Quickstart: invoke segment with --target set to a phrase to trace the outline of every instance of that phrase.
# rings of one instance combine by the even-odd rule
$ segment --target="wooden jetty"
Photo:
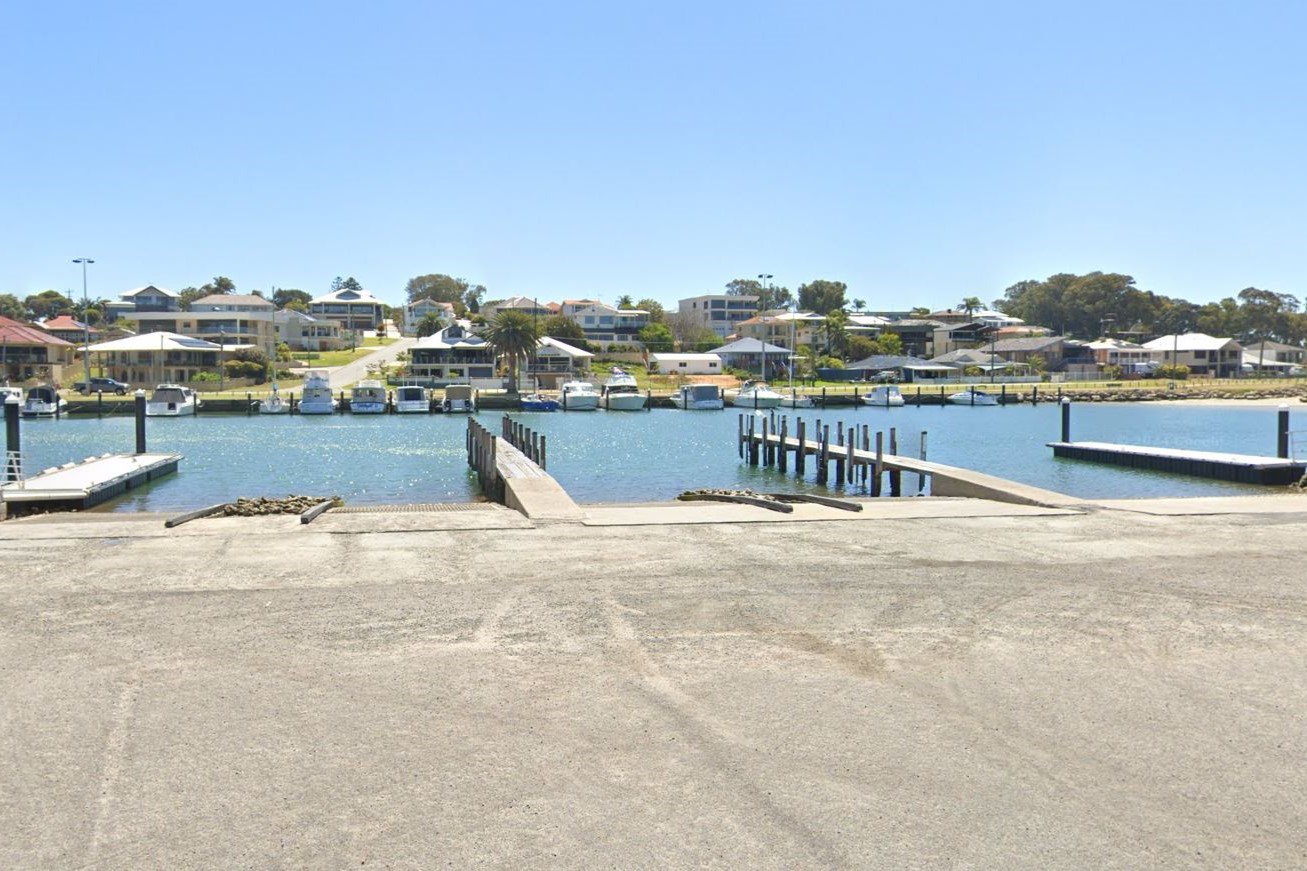
[[[818,420],[813,428],[816,439],[808,437],[806,419],[796,418],[792,435],[787,416],[744,414],[739,416],[738,435],[740,455],[751,465],[767,465],[785,473],[791,468],[802,477],[809,462],[815,463],[815,482],[840,487],[857,482],[866,485],[871,496],[881,496],[884,478],[888,478],[890,496],[903,496],[903,473],[915,474],[917,485],[913,493],[924,493],[928,477],[932,496],[980,498],[1016,504],[1062,507],[1082,505],[1079,499],[990,475],[926,460],[927,433],[921,432],[920,457],[900,456],[896,429],[873,433],[868,425],[859,426],[837,423],[834,429]]]
[[[153,479],[175,472],[183,455],[175,453],[139,453],[135,454],[106,454],[48,469],[30,477],[0,484],[0,500],[7,514],[18,514],[39,511],[85,509],[104,502]]]
[[[1282,485],[1299,481],[1307,470],[1307,462],[1282,457],[1262,456],[1086,441],[1074,442],[1061,441],[1049,443],[1056,457],[1067,458],[1133,468],[1146,469],[1249,484]]]

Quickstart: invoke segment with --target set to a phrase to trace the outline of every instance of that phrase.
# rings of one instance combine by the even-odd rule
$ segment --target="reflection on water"
[[[470,501],[478,496],[475,482],[466,465],[464,416],[374,415],[358,416],[204,416],[148,420],[148,448],[185,454],[178,474],[143,487],[112,504],[113,510],[177,510],[259,495],[340,495],[352,504]],[[579,502],[668,500],[687,488],[712,487],[825,491],[809,481],[745,465],[735,449],[738,411],[694,412],[661,409],[645,413],[565,413],[513,415],[547,438],[549,470]],[[1050,405],[993,408],[927,407],[804,410],[810,433],[816,422],[897,429],[900,453],[916,455],[925,430],[929,459],[974,469],[1072,495],[1092,498],[1264,493],[1268,489],[1054,459],[1045,444],[1060,437],[1060,410]],[[1276,408],[1204,408],[1177,404],[1081,404],[1073,407],[1072,439],[1274,455],[1276,445]],[[29,470],[42,468],[101,453],[133,450],[134,421],[122,417],[102,420],[74,419],[23,421],[22,437]],[[479,414],[484,424],[498,432],[498,414]],[[916,478],[908,475],[903,489],[916,490]],[[850,486],[845,492],[863,495],[861,486]]]

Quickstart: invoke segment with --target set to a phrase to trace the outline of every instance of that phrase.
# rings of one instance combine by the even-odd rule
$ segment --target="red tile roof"
[[[0,315],[0,339],[8,343],[18,345],[72,345],[67,342],[46,332],[39,327],[23,324]]]

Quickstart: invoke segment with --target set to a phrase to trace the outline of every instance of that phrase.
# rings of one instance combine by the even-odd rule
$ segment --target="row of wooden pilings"
[[[796,476],[804,476],[809,455],[816,462],[816,483],[840,487],[858,483],[868,487],[871,496],[881,496],[883,478],[888,475],[890,496],[902,496],[902,471],[896,468],[886,469],[885,456],[898,456],[897,428],[873,433],[869,426],[836,422],[834,432],[818,418],[815,423],[814,441],[808,441],[807,420],[796,418],[792,433],[788,416],[778,416],[771,410],[768,414],[740,414],[738,420],[739,455],[753,466],[764,465],[785,473],[792,463]],[[926,460],[927,432],[920,432],[920,460]],[[924,474],[918,474],[918,491],[924,491]]]
[[[507,414],[502,419],[502,437],[520,451],[543,470],[547,468],[546,464],[547,450],[546,437],[542,434],[534,431],[519,422],[511,420]]]
[[[502,504],[505,498],[503,482],[498,473],[496,462],[496,436],[473,417],[469,415],[466,437],[467,460],[476,475],[483,494],[489,499]]]

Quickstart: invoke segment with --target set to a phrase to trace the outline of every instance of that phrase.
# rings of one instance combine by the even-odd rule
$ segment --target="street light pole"
[[[758,274],[760,288],[763,290],[761,302],[769,302],[767,290],[768,290],[770,281],[774,276],[770,274]],[[768,380],[766,368],[766,342],[764,338],[763,342],[760,366],[761,370],[761,377],[764,381]],[[771,332],[770,328],[764,320],[763,336],[769,336]],[[760,303],[759,313],[760,318],[765,317],[765,310]]]
[[[84,345],[83,352],[86,390],[89,394],[91,387],[90,381],[89,346],[89,323],[88,312],[89,306],[87,290],[87,266],[95,262],[92,258],[75,258],[72,262],[82,265],[83,277],[83,309],[82,316],[84,331]]]

